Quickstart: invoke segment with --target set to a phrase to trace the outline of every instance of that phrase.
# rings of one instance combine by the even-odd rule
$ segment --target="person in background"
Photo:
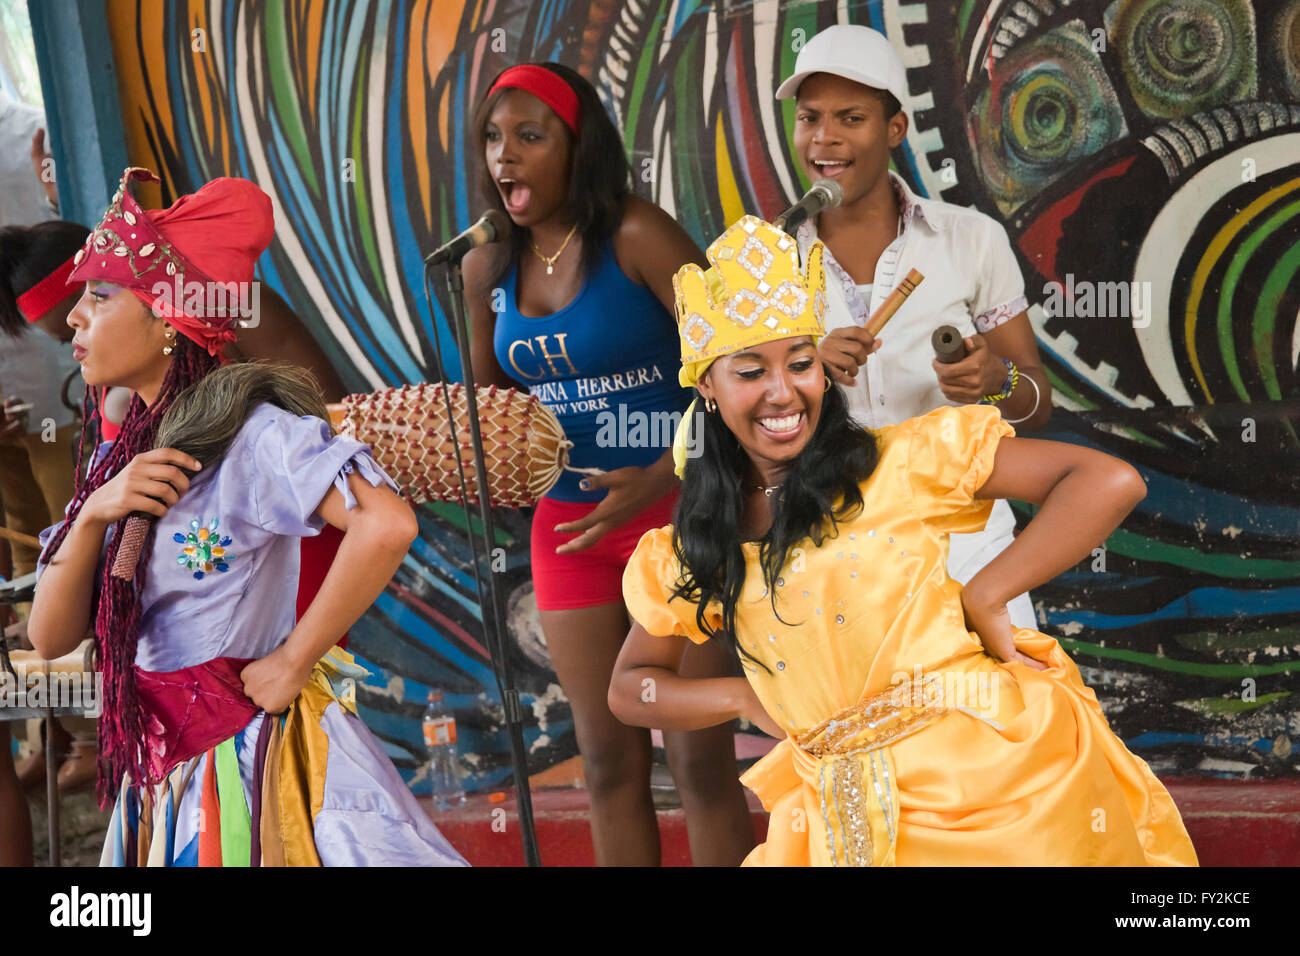
[[[12,756],[13,744],[9,721],[0,721],[0,867],[33,866],[33,847],[31,817],[23,786],[16,773]],[[12,579],[12,560],[7,541],[0,539],[0,578],[7,580]],[[0,627],[7,627],[16,619],[0,612]]]
[[[1003,227],[979,211],[916,196],[890,167],[891,150],[903,143],[908,127],[905,69],[885,36],[865,26],[840,24],[819,32],[798,52],[794,73],[779,86],[777,98],[796,100],[793,142],[797,158],[809,180],[832,178],[843,188],[843,201],[796,230],[802,253],[820,239],[826,251],[828,314],[820,354],[844,393],[852,418],[869,429],[897,423],[945,405],[992,404],[1022,433],[1044,428],[1051,413],[1051,392],[1027,315],[1022,274]],[[953,537],[949,569],[955,579],[965,583],[1013,541],[1016,521],[1006,501],[995,503],[986,530]],[[862,326],[913,267],[926,277],[876,340]],[[937,363],[929,338],[941,325],[954,325],[965,337],[969,355],[957,364]],[[1038,626],[1028,593],[1009,603],[1016,626]]]
[[[77,223],[52,220],[29,226],[0,226],[0,388],[7,397],[33,406],[21,416],[7,416],[0,438],[0,488],[5,504],[5,527],[33,537],[58,518],[74,487],[75,449],[79,427],[74,409],[82,404],[82,382],[73,355],[67,317],[80,295],[80,286],[67,285],[73,257],[90,231]],[[27,729],[28,754],[16,767],[17,778],[26,789],[43,786],[46,775],[45,747],[54,747],[60,791],[73,793],[94,781],[96,752],[94,720],[62,716],[47,727],[44,721],[31,720]],[[35,571],[37,551],[17,543],[13,547],[15,575],[21,576]]]
[[[29,225],[57,217],[58,207],[52,192],[52,182],[47,166],[37,165],[37,176],[32,175],[33,165],[48,156],[44,149],[45,116],[41,109],[16,99],[0,88],[0,225]]]
[[[19,101],[0,88],[0,226],[22,226],[40,222],[57,216],[57,205],[50,201],[39,177],[33,177],[31,173],[38,145],[44,153],[44,116],[41,109]],[[10,724],[3,721],[0,725],[0,865],[31,865],[31,835],[30,820],[21,782],[13,766]],[[27,430],[9,415],[0,413],[0,459],[14,462],[25,455],[17,451]],[[24,348],[40,351],[40,342],[14,340],[0,331],[0,363],[7,354],[10,362],[21,358]],[[25,485],[14,507],[20,511],[32,510],[41,496]],[[0,404],[7,395],[4,370],[0,368]],[[27,729],[27,740],[40,740],[39,728]],[[40,780],[44,778],[44,753],[36,753],[40,769]],[[11,551],[11,561],[18,556],[20,567],[30,559],[26,554],[15,556]],[[44,356],[38,356],[37,367],[46,367]],[[29,781],[34,771],[24,766]]]
[[[642,532],[668,522],[678,491],[669,449],[671,439],[638,443],[615,433],[610,421],[680,417],[687,397],[678,384],[677,334],[672,312],[672,274],[682,263],[703,261],[699,249],[663,209],[630,194],[630,170],[619,134],[590,83],[563,65],[547,63],[512,67],[497,77],[475,113],[486,199],[509,216],[513,227],[504,241],[472,251],[464,261],[475,383],[527,388],[555,412],[573,446],[571,464],[604,472],[580,480],[570,471],[539,502],[532,522],[531,561],[537,606],[555,671],[570,705],[591,803],[591,828],[596,860],[601,865],[657,865],[660,861],[659,833],[650,788],[651,734],[618,721],[606,703],[610,676],[629,623],[621,588],[622,571]],[[723,725],[698,733],[664,732],[664,746],[686,816],[692,860],[697,865],[735,865],[755,843],[752,822],[735,774],[735,748],[731,728]],[[688,651],[681,665],[687,672],[718,676],[734,672],[727,656],[708,648]]]

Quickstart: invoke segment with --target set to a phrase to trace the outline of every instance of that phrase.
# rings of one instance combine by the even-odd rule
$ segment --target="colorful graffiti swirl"
[[[117,5],[112,36],[132,161],[161,169],[166,199],[218,174],[252,177],[274,197],[278,238],[260,268],[313,327],[353,390],[435,376],[434,337],[453,355],[440,304],[423,300],[420,255],[471,221],[478,208],[469,116],[492,76],[509,63],[557,58],[591,77],[624,133],[639,191],[671,211],[701,245],[746,211],[772,216],[806,187],[791,150],[792,105],[772,98],[803,40],[838,19],[884,30],[908,66],[910,131],[895,166],[922,193],[981,208],[1004,222],[1022,260],[1035,328],[1058,396],[1052,436],[1100,447],[1134,462],[1149,480],[1149,498],[1097,556],[1035,593],[1044,627],[1060,635],[1084,666],[1119,734],[1161,772],[1276,775],[1300,772],[1290,741],[1300,736],[1300,515],[1296,464],[1300,282],[1300,0],[1253,4],[1240,0],[977,0],[822,4],[698,3],[687,0],[376,0],[200,0]],[[421,539],[390,589],[354,632],[354,647],[377,673],[361,697],[365,716],[418,788],[423,773],[417,721],[426,684],[448,691],[476,760],[474,786],[491,786],[507,774],[498,695],[487,663],[468,555],[456,509],[425,508]],[[509,620],[522,690],[534,716],[525,736],[537,771],[575,754],[567,708],[550,671],[528,584],[527,515],[503,512],[499,542],[508,554]],[[1133,296],[1120,315],[1090,315],[1076,290],[1091,283]]]

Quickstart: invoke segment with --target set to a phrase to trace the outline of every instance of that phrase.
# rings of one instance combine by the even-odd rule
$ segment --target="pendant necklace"
[[[535,242],[530,239],[530,243],[535,254],[546,263],[546,274],[551,276],[554,272],[554,263],[565,250],[576,231],[577,224],[576,221],[571,228],[558,251],[552,256],[548,257],[543,254],[538,247]]]

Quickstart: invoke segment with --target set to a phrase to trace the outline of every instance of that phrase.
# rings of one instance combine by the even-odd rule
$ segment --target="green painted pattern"
[[[363,247],[370,269],[370,274],[378,285],[380,296],[384,299],[390,298],[384,280],[375,237],[375,225],[370,216],[371,204],[367,186],[367,178],[357,170],[353,184],[357,204],[358,226]],[[359,158],[365,155],[365,135],[364,108],[366,101],[363,90],[354,95],[354,106],[352,119],[351,144],[352,155]],[[363,50],[356,75],[363,77],[367,76],[369,52]]]
[[[793,74],[798,52],[792,50],[790,39],[794,29],[804,30],[805,43],[818,32],[816,5],[810,4],[789,8],[781,34],[781,53],[779,61],[779,81]],[[795,115],[797,106],[795,99],[779,100],[788,153],[793,160],[793,166],[800,193],[806,192],[812,182],[803,171],[794,142]]]
[[[1048,368],[1044,368],[1053,392],[1059,392],[1084,407],[1085,410],[1095,410],[1098,406],[1067,385]],[[1123,433],[1137,443],[1162,450],[1166,449],[1167,445],[1135,429],[1126,426],[1122,426]]]
[[[1194,651],[1208,651],[1257,650],[1262,647],[1292,644],[1300,645],[1300,627],[1280,627],[1275,629],[1233,632],[1227,633],[1219,631],[1201,631],[1178,635],[1175,641],[1181,646]]]
[[[1230,263],[1225,273],[1222,291],[1220,295],[1217,319],[1217,339],[1228,376],[1241,401],[1246,403],[1251,400],[1240,372],[1233,335],[1233,299],[1236,288],[1246,267],[1262,244],[1297,214],[1300,210],[1300,200],[1284,206],[1259,225],[1232,255]]]
[[[291,72],[293,59],[289,46],[285,22],[287,15],[284,0],[268,0],[264,20],[266,26],[267,48],[266,65],[276,112],[282,121],[284,136],[294,153],[299,173],[308,183],[315,198],[320,198],[320,185],[316,176],[315,163],[311,156],[302,116],[303,110],[298,100]]]
[[[1123,426],[1122,430],[1126,436],[1137,443],[1162,450],[1168,450],[1168,445],[1137,430],[1127,426]]]
[[[1120,528],[1113,532],[1105,541],[1106,549],[1122,556],[1134,559],[1164,563],[1224,578],[1282,580],[1300,577],[1300,562],[1247,558],[1234,554],[1205,554],[1193,548],[1154,541],[1143,536]],[[1038,512],[1036,507],[1015,500],[1011,502],[1013,510],[1030,517]]]
[[[1220,678],[1231,678],[1254,677],[1300,672],[1300,660],[1261,665],[1243,664],[1218,664],[1183,661],[1150,653],[1117,648],[1103,647],[1097,644],[1066,638],[1059,638],[1059,643],[1070,652],[1091,656],[1124,661],[1163,671],[1203,677]]]
[[[1253,701],[1243,701],[1239,697],[1217,698],[1203,698],[1175,702],[1180,706],[1210,716],[1232,715],[1252,711],[1276,700],[1288,697],[1291,692],[1278,692],[1261,696]]]
[[[1086,410],[1095,410],[1097,405],[1077,391],[1066,384],[1064,380],[1052,372],[1050,368],[1046,368],[1045,371],[1054,392],[1058,392],[1080,405]]]
[[[713,139],[713,117],[702,114],[701,99],[694,97],[679,98],[669,118],[672,128],[673,182],[678,211],[678,219],[701,247],[707,246],[724,224],[714,222],[710,203],[711,185],[705,181],[705,164],[695,161],[699,142]],[[692,35],[686,43],[673,73],[673,85],[680,89],[691,89],[698,84],[703,55],[701,47],[703,41],[699,35]]]
[[[439,517],[453,526],[458,530],[463,532],[467,530],[467,525],[463,509],[457,503],[445,502],[428,502],[425,506]],[[495,538],[495,543],[503,547],[513,547],[517,542],[515,538],[494,524]],[[481,536],[483,532],[483,523],[475,512],[472,517],[472,525],[474,534]]]
[[[1300,577],[1300,562],[1271,559],[1244,558],[1234,554],[1205,554],[1193,548],[1154,541],[1121,528],[1112,533],[1106,543],[1106,548],[1126,557],[1167,563],[1221,577],[1235,579],[1285,580]]]
[[[624,132],[624,140],[628,143],[634,143],[643,140],[637,134],[640,114],[645,95],[648,79],[657,57],[657,53],[666,19],[666,0],[661,0],[658,8],[653,17],[649,35],[646,40],[637,63]],[[699,86],[698,78],[694,85]]]
[[[1284,295],[1300,269],[1300,243],[1293,246],[1281,257],[1267,276],[1260,291],[1252,321],[1253,345],[1258,358],[1258,367],[1268,397],[1276,401],[1281,400],[1281,393],[1275,370],[1273,343],[1276,317],[1280,312]],[[1284,426],[1290,434],[1294,442],[1300,442],[1300,438],[1290,420],[1283,420]]]
[[[960,48],[967,32],[969,21],[975,5],[975,0],[962,0],[956,14],[957,24],[957,46]]]

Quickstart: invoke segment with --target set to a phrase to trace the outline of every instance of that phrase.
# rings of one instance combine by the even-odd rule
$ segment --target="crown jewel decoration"
[[[673,279],[682,355],[681,385],[688,388],[695,383],[697,370],[717,357],[768,341],[803,335],[822,337],[827,306],[821,242],[816,242],[808,253],[806,270],[800,270],[797,242],[789,235],[755,216],[744,216],[709,245],[706,255],[712,266],[707,272],[690,263],[678,270]]]
[[[127,167],[103,217],[74,257],[75,267],[70,281],[83,281],[98,278],[119,282],[131,287],[149,287],[152,281],[162,280],[171,285],[177,276],[184,283],[187,269],[200,281],[209,281],[174,251],[132,194],[131,187],[134,181],[159,182],[158,177],[149,170],[138,167]]]

